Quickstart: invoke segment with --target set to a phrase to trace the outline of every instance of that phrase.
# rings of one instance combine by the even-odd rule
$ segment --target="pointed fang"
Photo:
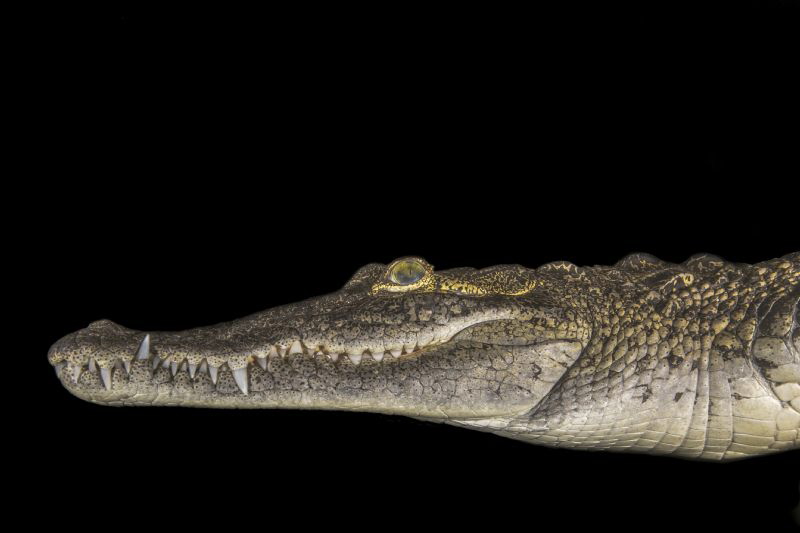
[[[218,367],[210,365],[208,365],[208,368],[209,374],[213,384],[217,385],[218,371]]]
[[[243,367],[232,370],[233,376],[236,383],[239,388],[243,394],[248,395],[247,367]]]
[[[294,341],[289,350],[289,355],[299,354],[303,354],[303,349],[301,344],[299,340],[295,340],[297,341]]]
[[[197,369],[197,365],[192,363],[187,363],[188,367],[188,371],[191,378],[194,379],[196,374]]]
[[[265,371],[267,370],[267,358],[265,357],[257,357],[257,361],[260,367]]]
[[[75,365],[76,366],[71,366],[72,376],[72,380],[74,384],[77,384],[79,380],[81,374],[83,370],[81,366]]]
[[[150,336],[148,333],[141,342],[136,355],[136,360],[144,360],[149,358],[150,352]]]
[[[100,367],[100,376],[104,386],[107,390],[111,390],[111,372],[110,368],[106,368]]]

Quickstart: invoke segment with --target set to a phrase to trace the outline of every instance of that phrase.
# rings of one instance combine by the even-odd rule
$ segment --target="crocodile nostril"
[[[92,330],[122,330],[127,329],[110,320],[103,319],[92,322],[88,325],[87,329]]]

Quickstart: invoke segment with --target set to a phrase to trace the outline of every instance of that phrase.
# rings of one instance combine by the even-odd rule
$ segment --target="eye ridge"
[[[413,260],[404,260],[396,263],[391,269],[389,279],[394,283],[401,285],[408,285],[416,282],[423,278],[426,273],[426,269],[419,261]]]

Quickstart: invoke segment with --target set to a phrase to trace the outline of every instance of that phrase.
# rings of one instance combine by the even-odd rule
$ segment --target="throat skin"
[[[140,332],[102,319],[55,342],[47,355],[63,385],[73,396],[95,403],[114,406],[175,406],[217,408],[263,408],[343,410],[394,414],[457,425],[546,446],[666,455],[690,459],[727,461],[800,448],[800,330],[797,312],[800,295],[800,252],[752,265],[734,264],[704,253],[679,264],[666,263],[646,254],[631,254],[613,266],[580,267],[562,261],[531,269],[516,265],[437,271],[421,257],[403,257],[387,265],[370,264],[358,270],[340,291],[262,312],[231,322],[176,332]]]

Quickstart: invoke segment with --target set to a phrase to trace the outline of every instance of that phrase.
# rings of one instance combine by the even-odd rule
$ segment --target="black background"
[[[104,408],[80,402],[60,387],[43,357],[51,342],[102,317],[141,330],[179,329],[214,323],[336,290],[363,264],[419,254],[438,268],[516,263],[532,267],[562,258],[581,265],[614,263],[628,253],[640,250],[677,263],[700,251],[751,264],[798,250],[796,85],[798,4],[792,2],[584,6],[572,4],[521,12],[459,6],[444,10],[311,8],[250,11],[200,9],[148,12],[125,7],[103,11],[45,13],[32,94],[37,112],[29,124],[40,148],[29,162],[31,210],[13,230],[26,233],[27,274],[36,282],[24,285],[36,345],[26,344],[45,392],[27,405],[31,457],[49,457],[31,473],[54,512],[87,527],[340,528],[600,528],[627,529],[712,527],[736,531],[757,523],[765,532],[791,526],[790,512],[798,501],[798,452],[724,465],[660,458],[551,450],[476,432],[401,418],[353,413]]]

